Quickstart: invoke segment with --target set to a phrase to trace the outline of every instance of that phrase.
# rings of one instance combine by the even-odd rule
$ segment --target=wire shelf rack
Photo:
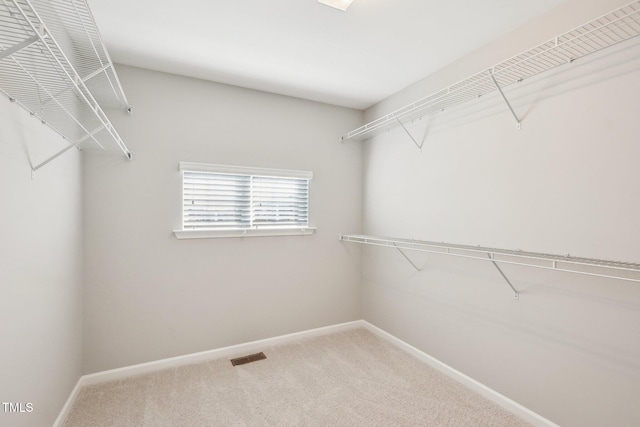
[[[580,58],[640,35],[640,0],[629,3],[600,17],[537,46],[410,104],[366,124],[342,136],[342,141],[353,140],[365,140],[398,125],[402,125],[401,120],[410,120],[432,114],[478,98],[534,76],[564,64],[570,63]]]
[[[400,250],[410,250],[478,260],[501,264],[510,264],[578,274],[634,282],[640,282],[640,264],[634,263],[575,257],[564,255],[557,255],[541,253],[454,244],[447,243],[373,236],[367,235],[340,235],[340,241],[393,248]]]
[[[131,158],[131,154],[97,101],[106,107],[121,107],[131,110],[107,51],[102,41],[86,0],[0,0],[0,89],[11,101],[19,104],[42,122],[50,127],[68,141],[69,145],[38,165],[32,166],[34,171],[48,163],[73,147],[97,146],[103,149],[115,148],[123,152],[127,158]]]

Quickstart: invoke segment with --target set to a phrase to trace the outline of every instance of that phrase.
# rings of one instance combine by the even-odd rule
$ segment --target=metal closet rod
[[[341,241],[370,245],[417,251],[466,258],[495,263],[518,265],[544,269],[633,282],[640,282],[640,264],[615,261],[611,261],[589,258],[572,257],[568,255],[559,255],[484,247],[405,239],[398,239],[366,235],[339,235]],[[608,274],[592,272],[569,268],[572,267],[593,267],[605,269],[609,272]],[[624,272],[637,274],[638,278],[630,277],[620,274]]]

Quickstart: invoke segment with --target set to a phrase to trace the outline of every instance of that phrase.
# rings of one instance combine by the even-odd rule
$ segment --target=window
[[[181,162],[180,167],[183,177],[182,230],[175,231],[177,238],[227,237],[312,234],[316,229],[309,227],[309,181],[313,176],[311,172],[190,163]]]

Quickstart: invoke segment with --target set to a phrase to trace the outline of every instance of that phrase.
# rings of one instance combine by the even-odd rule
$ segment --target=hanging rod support
[[[491,262],[498,271],[509,286],[513,291],[514,293],[514,299],[519,299],[519,293],[498,265],[494,260],[493,258],[493,254],[489,253],[487,253],[488,256],[491,261]]]
[[[60,156],[71,149],[78,146],[80,144],[90,138],[93,138],[94,135],[106,127],[102,125],[97,128],[91,132],[85,135],[77,141],[61,150],[36,166],[32,168],[32,179],[33,177],[33,173],[39,169]],[[127,157],[131,158],[130,156]]]
[[[410,258],[394,243],[393,244],[396,248],[403,256],[414,268],[416,271],[420,271],[420,269],[416,266],[414,262],[412,262]]]
[[[33,36],[29,38],[6,49],[0,52],[0,60],[11,55],[16,52],[23,49],[39,40],[39,36]]]
[[[515,120],[516,122],[516,127],[519,131],[521,128],[521,122],[512,107],[495,78],[492,70],[489,70],[489,74],[493,82],[501,96]]]
[[[420,151],[421,153],[422,149],[422,145],[424,144],[424,140],[422,144],[419,144],[416,140],[412,135],[401,121],[397,118],[396,119],[396,120],[400,125],[405,132],[413,142]]]

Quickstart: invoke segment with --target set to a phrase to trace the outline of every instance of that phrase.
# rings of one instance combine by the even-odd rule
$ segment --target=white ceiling
[[[101,33],[114,62],[194,77],[359,109],[364,109],[530,20],[565,0],[355,0],[346,13],[309,0],[88,0]]]

